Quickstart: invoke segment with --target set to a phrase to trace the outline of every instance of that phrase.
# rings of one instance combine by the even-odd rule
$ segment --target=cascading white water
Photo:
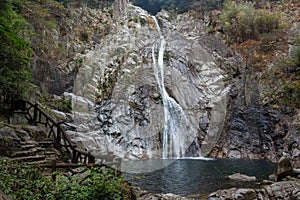
[[[164,118],[163,144],[162,158],[166,158],[172,157],[178,158],[184,156],[186,148],[186,140],[184,136],[188,129],[186,117],[184,112],[180,105],[172,98],[169,95],[164,85],[164,64],[163,60],[166,42],[163,36],[160,28],[156,18],[153,15],[153,20],[155,21],[157,29],[159,33],[160,37],[160,45],[157,62],[155,56],[155,45],[153,45],[152,52],[153,63],[155,75],[160,91],[163,100]]]

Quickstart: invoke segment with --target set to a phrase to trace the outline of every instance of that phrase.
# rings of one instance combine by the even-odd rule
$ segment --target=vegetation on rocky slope
[[[265,104],[281,106],[280,105],[299,108],[300,96],[300,44],[299,40],[300,36],[299,27],[299,2],[294,3],[290,2],[285,3],[279,2],[246,2],[242,1],[238,3],[234,1],[226,1],[224,5],[222,14],[219,17],[218,23],[220,23],[226,39],[232,50],[237,52],[242,55],[246,65],[246,69],[255,77],[260,86],[261,96],[260,94],[261,101]]]
[[[35,200],[74,199],[80,200],[97,199],[109,200],[124,199],[135,199],[132,187],[112,170],[93,167],[83,174],[80,173],[72,176],[67,176],[63,173],[53,172],[56,178],[56,182],[52,180],[50,174],[41,168],[37,168],[29,165],[20,165],[4,159],[0,159],[0,175],[1,179],[0,186],[0,190],[14,199],[31,199]]]

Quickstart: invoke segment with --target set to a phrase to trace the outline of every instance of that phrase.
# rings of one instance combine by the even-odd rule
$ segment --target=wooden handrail
[[[95,163],[95,157],[91,153],[77,148],[76,144],[71,141],[67,134],[62,126],[58,123],[39,106],[39,105],[23,99],[21,96],[12,94],[13,93],[7,93],[1,92],[1,101],[3,99],[5,103],[10,103],[11,107],[12,113],[19,113],[24,114],[29,123],[34,124],[42,124],[50,128],[48,135],[49,139],[51,136],[54,140],[56,148],[62,152],[62,147],[66,151],[71,154],[71,162],[74,163],[82,162],[85,163]],[[16,99],[24,101],[25,105],[25,110],[20,111],[16,110],[14,104]],[[43,121],[43,117],[44,119],[46,121]]]

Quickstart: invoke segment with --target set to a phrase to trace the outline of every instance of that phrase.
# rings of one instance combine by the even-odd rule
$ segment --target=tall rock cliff
[[[162,137],[164,126],[164,117],[162,97],[155,78],[152,55],[152,45],[159,46],[159,37],[158,30],[152,17],[146,11],[129,4],[117,18],[113,18],[116,29],[108,35],[102,43],[95,46],[95,48],[84,55],[85,59],[83,65],[78,71],[73,98],[75,115],[75,119],[78,123],[77,133],[73,133],[75,141],[80,142],[88,149],[93,149],[95,154],[112,154],[124,158],[154,158],[162,156]],[[226,76],[220,67],[219,56],[217,52],[212,50],[209,43],[205,44],[206,39],[224,49],[222,41],[216,38],[209,38],[204,29],[204,24],[201,20],[195,21],[191,15],[187,14],[175,16],[163,10],[157,16],[163,34],[166,40],[166,48],[164,56],[165,70],[165,87],[169,94],[182,108],[186,116],[189,129],[181,133],[186,141],[186,156],[203,154],[207,155],[217,140],[222,129],[226,114],[226,100],[228,89],[224,80]],[[97,118],[94,113],[94,106],[96,106]],[[156,49],[154,57],[158,55],[158,49]],[[90,117],[86,115],[89,111]]]

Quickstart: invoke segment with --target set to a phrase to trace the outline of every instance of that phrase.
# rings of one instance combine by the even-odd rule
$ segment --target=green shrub
[[[61,200],[65,199],[88,200],[94,200],[99,199],[103,200],[128,199],[135,199],[135,196],[131,187],[127,182],[122,179],[122,177],[118,176],[114,170],[101,168],[91,168],[84,174],[80,174],[69,177],[64,176],[62,173],[55,173],[56,177],[56,181],[52,181],[50,176],[46,176],[47,173],[41,169],[26,165],[21,165],[8,161],[4,159],[0,159],[0,190],[15,200],[21,199],[23,200],[27,199],[36,200]]]
[[[256,10],[256,15],[254,23],[255,27],[255,31],[260,34],[266,33],[270,33],[279,28],[279,17],[277,14],[273,14],[268,12],[265,10],[258,10],[257,12]]]
[[[0,1],[0,90],[8,90],[13,91],[16,93],[22,93],[30,88],[32,79],[31,65],[32,57],[32,50],[30,44],[22,35],[26,29],[28,25],[26,21],[21,15],[22,6],[20,2],[16,0],[12,0],[10,1]]]
[[[84,42],[87,43],[89,40],[89,35],[87,31],[82,31],[80,34],[80,35],[79,39]]]
[[[275,64],[273,68],[269,72],[265,78],[266,84],[270,86],[268,90],[273,103],[279,104],[280,105],[289,106],[293,107],[300,108],[300,47],[296,47],[290,52],[290,56],[283,59],[278,60]]]
[[[260,34],[270,33],[277,29],[279,25],[279,18],[277,14],[267,12],[266,10],[255,10],[254,3],[250,2],[242,2],[238,3],[234,1],[226,1],[224,4],[224,11],[222,15],[221,14],[219,19],[227,38],[229,42],[235,42],[240,43],[250,39],[254,39],[255,40],[259,39]]]

